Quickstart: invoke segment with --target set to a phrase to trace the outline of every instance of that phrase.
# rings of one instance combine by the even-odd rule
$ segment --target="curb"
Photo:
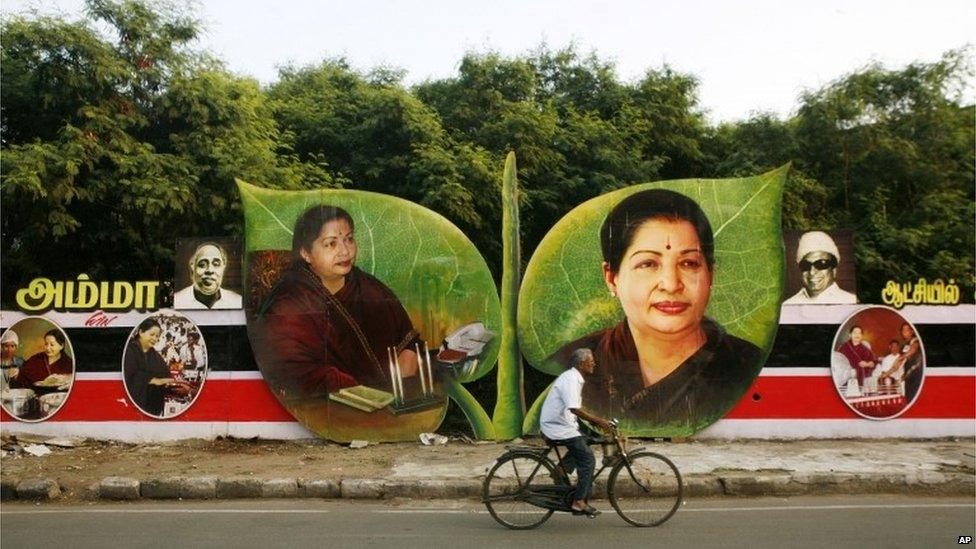
[[[17,483],[15,488],[17,497],[20,499],[40,501],[44,501],[54,499],[61,495],[60,485],[56,481],[46,478],[28,478]]]
[[[481,499],[482,479],[379,479],[359,478],[331,479],[224,477],[203,476],[199,477],[170,477],[141,480],[125,477],[106,477],[87,491],[93,499],[120,501],[146,500],[296,498],[380,500],[399,498],[430,499]],[[911,473],[832,473],[822,474],[753,473],[690,475],[683,477],[686,497],[736,497],[847,494],[901,494],[955,496],[973,496],[976,492],[976,476],[968,473],[947,473],[922,471]],[[3,501],[18,500],[47,501],[58,499],[67,489],[51,478],[28,478],[18,482],[7,480],[0,483],[0,497]],[[594,497],[604,498],[606,494],[605,479],[599,479],[594,488]]]

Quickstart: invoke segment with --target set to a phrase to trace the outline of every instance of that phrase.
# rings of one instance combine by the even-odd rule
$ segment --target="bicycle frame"
[[[530,485],[532,481],[543,467],[543,463],[548,463],[554,470],[559,471],[548,455],[549,451],[543,453],[532,447],[512,448],[497,459],[500,461],[510,457],[529,456],[540,458],[536,466],[524,480],[518,477],[519,472],[515,471],[518,484],[523,487],[518,493],[492,498],[491,500],[502,501],[508,499],[520,500],[542,508],[556,510],[566,510],[565,496],[576,488],[572,485],[566,484],[549,486],[545,485],[535,486],[528,490],[524,488]],[[566,481],[564,473],[561,480]],[[548,474],[548,470],[543,473]]]
[[[534,528],[545,522],[555,511],[571,512],[571,494],[576,488],[566,473],[568,451],[560,452],[558,444],[547,441],[547,446],[510,446],[487,472],[483,486],[482,500],[495,520],[508,528],[518,530]],[[670,460],[660,454],[645,450],[644,446],[627,449],[626,441],[614,427],[611,437],[587,440],[589,447],[600,443],[603,447],[601,465],[592,478],[597,479],[605,470],[610,469],[607,485],[607,496],[610,503],[623,520],[637,527],[657,526],[670,519],[681,505],[682,491],[681,473]],[[551,458],[554,450],[556,459]]]
[[[516,480],[521,484],[528,486],[543,467],[543,462],[548,462],[555,470],[565,484],[552,486],[535,486],[523,494],[522,491],[512,497],[539,507],[559,511],[566,511],[570,509],[565,496],[575,490],[575,486],[570,483],[563,464],[563,459],[566,454],[560,454],[558,444],[549,443],[545,449],[530,446],[512,447],[498,459],[503,459],[510,456],[529,455],[542,459],[523,483],[520,478]],[[600,467],[593,475],[593,482],[606,470],[614,468],[622,461],[633,481],[644,490],[648,489],[634,473],[630,465],[628,454],[645,450],[644,446],[635,448],[628,452],[618,433],[614,427],[611,440],[617,451],[613,459],[608,462],[605,455]],[[605,443],[599,440],[588,441],[588,446]],[[554,451],[557,459],[554,463],[550,456]]]

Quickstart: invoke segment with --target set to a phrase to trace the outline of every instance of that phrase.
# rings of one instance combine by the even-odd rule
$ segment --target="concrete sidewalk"
[[[322,441],[189,441],[169,444],[139,445],[86,442],[69,449],[48,444],[51,454],[36,458],[22,451],[28,441],[6,439],[2,459],[2,499],[81,501],[95,499],[129,500],[148,499],[327,498],[389,499],[394,498],[479,498],[485,472],[509,444],[475,443],[453,440],[442,446],[425,446],[418,443],[371,444],[359,449]],[[928,441],[873,440],[731,441],[690,441],[681,443],[632,441],[671,458],[683,475],[687,497],[863,493],[889,493],[931,495],[976,495],[975,465],[976,440],[941,439]],[[598,498],[604,491],[605,473],[596,481]],[[528,439],[522,444],[541,444],[538,439]]]

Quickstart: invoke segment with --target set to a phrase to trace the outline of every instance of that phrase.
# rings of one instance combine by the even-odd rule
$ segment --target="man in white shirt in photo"
[[[820,231],[808,231],[801,236],[798,243],[795,259],[801,274],[802,286],[798,292],[783,303],[788,305],[809,304],[857,304],[857,298],[853,293],[843,290],[836,282],[837,269],[841,259],[838,247],[834,241],[827,233]]]
[[[578,417],[607,431],[610,427],[609,422],[584,410],[582,406],[582,391],[585,381],[584,376],[589,376],[595,371],[596,365],[593,353],[588,349],[578,349],[572,352],[570,361],[571,367],[556,378],[545,400],[541,411],[540,424],[542,434],[548,439],[567,448],[568,456],[563,463],[567,473],[571,472],[574,464],[578,472],[578,480],[571,507],[574,514],[585,514],[592,517],[601,513],[587,503],[591,490],[595,464],[594,456],[579,428]]]
[[[228,256],[223,247],[213,242],[205,242],[197,246],[187,265],[192,283],[174,294],[174,309],[238,309],[242,307],[242,296],[222,286],[224,274],[228,261]]]

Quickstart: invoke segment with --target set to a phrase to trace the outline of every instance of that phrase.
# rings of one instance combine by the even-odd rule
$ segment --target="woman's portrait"
[[[589,267],[601,271],[606,290],[618,303],[624,317],[619,323],[570,342],[557,351],[555,359],[566,366],[573,350],[584,348],[592,350],[596,359],[596,372],[584,385],[584,406],[603,416],[632,420],[647,420],[659,425],[678,423],[700,428],[714,421],[736,402],[752,381],[762,353],[756,345],[727,333],[721,325],[705,315],[716,279],[714,234],[708,219],[695,200],[667,189],[649,189],[630,195],[614,206],[599,228],[602,264]]]
[[[67,398],[74,379],[75,365],[71,346],[63,330],[47,319],[37,317],[22,319],[6,330],[0,338],[2,342],[2,355],[0,361],[2,368],[2,404],[5,411],[12,416],[23,421],[41,421],[48,418],[61,408]]]
[[[207,359],[206,348],[198,328],[189,319],[178,314],[161,312],[143,319],[133,330],[124,349],[122,370],[125,389],[130,400],[143,413],[158,419],[167,419],[178,416],[191,407],[201,390],[207,374]]]
[[[853,412],[868,419],[889,419],[899,416],[910,407],[921,391],[925,361],[923,347],[914,327],[898,311],[880,306],[872,306],[857,311],[842,324],[835,337],[831,362],[832,378],[840,396]]]
[[[390,365],[396,363],[408,397],[420,394],[417,347],[422,343],[405,309],[392,290],[379,280],[356,266],[359,251],[353,217],[343,208],[326,204],[312,207],[301,214],[294,225],[290,263],[257,312],[254,332],[259,342],[256,347],[266,377],[279,395],[287,399],[325,398],[341,389],[362,386],[394,393],[396,389]]]
[[[855,324],[848,331],[849,338],[840,346],[839,351],[847,360],[850,367],[854,373],[859,386],[864,386],[867,379],[871,377],[874,371],[880,362],[873,352],[870,346],[864,341],[863,334],[863,328],[859,325]]]
[[[245,213],[245,274],[244,299],[248,336],[260,372],[274,396],[296,420],[318,436],[337,441],[366,440],[415,440],[420,433],[435,431],[447,412],[447,393],[462,391],[460,385],[490,373],[498,354],[501,317],[497,288],[485,261],[464,234],[448,220],[423,206],[392,196],[357,190],[284,191],[262,188],[239,181]]]

